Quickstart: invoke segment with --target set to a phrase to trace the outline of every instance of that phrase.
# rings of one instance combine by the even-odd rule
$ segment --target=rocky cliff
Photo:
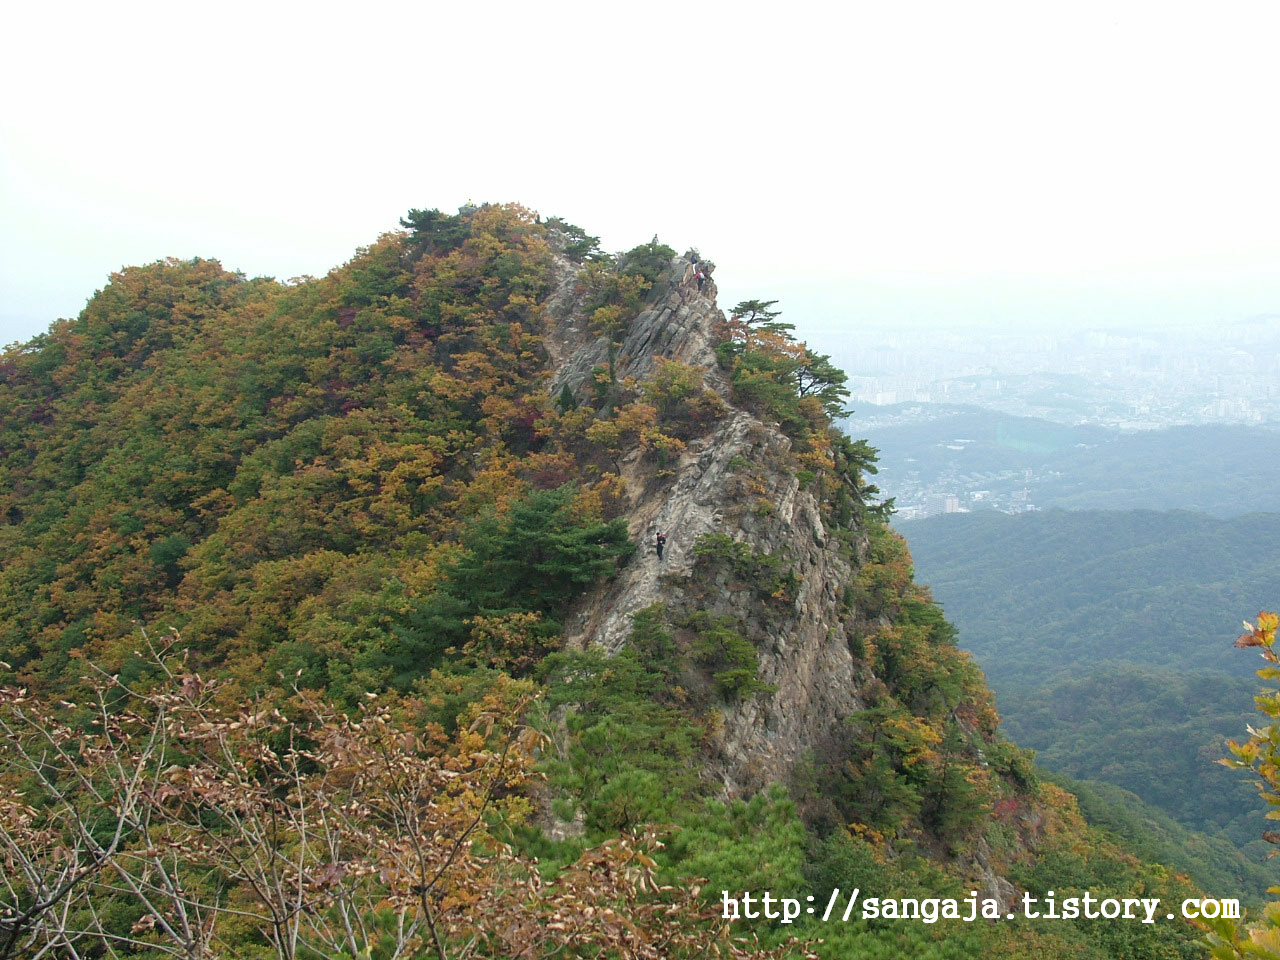
[[[571,647],[597,643],[614,653],[627,641],[633,615],[658,601],[675,610],[696,608],[743,622],[760,658],[760,679],[775,690],[726,709],[713,768],[731,795],[786,780],[796,760],[860,706],[858,673],[837,607],[852,570],[829,540],[815,496],[803,488],[787,456],[792,442],[779,428],[734,405],[729,385],[714,355],[715,325],[723,320],[709,263],[700,265],[708,275],[700,284],[687,257],[674,260],[629,328],[618,354],[618,378],[648,376],[660,356],[700,368],[706,385],[718,393],[729,411],[710,434],[692,441],[662,479],[656,479],[637,448],[621,460],[631,502],[630,533],[642,548],[617,577],[584,600],[566,628]],[[551,387],[554,395],[566,384],[576,391],[606,359],[607,343],[589,331],[575,283],[576,266],[562,260],[556,293],[548,300],[548,344],[556,369]],[[706,534],[726,535],[759,553],[783,559],[795,575],[799,587],[780,610],[748,589],[732,589],[729,573],[719,570],[708,583],[695,575],[694,545]],[[653,545],[658,532],[669,536],[660,560]],[[742,481],[743,464],[750,464],[750,482]]]
[[[702,283],[687,256],[673,259],[652,290],[615,353],[617,379],[650,377],[662,357],[695,367],[726,408],[709,433],[690,441],[677,460],[658,472],[638,445],[618,458],[630,501],[629,534],[641,548],[614,578],[583,597],[566,623],[566,646],[581,649],[596,643],[614,654],[627,645],[635,614],[661,603],[675,621],[695,611],[736,623],[756,650],[762,692],[723,704],[706,769],[726,797],[747,796],[776,783],[789,783],[800,761],[852,735],[845,721],[888,689],[866,657],[855,657],[849,630],[885,625],[885,618],[850,608],[848,589],[869,549],[866,531],[829,531],[818,496],[801,481],[789,438],[780,427],[739,405],[715,354],[725,316],[717,304],[713,264],[701,263]],[[608,341],[590,330],[575,264],[561,258],[556,264],[557,287],[547,302],[546,344],[554,366],[549,391],[584,393],[608,359]],[[777,596],[762,595],[724,566],[701,562],[696,546],[707,534],[728,538],[751,554],[778,560],[794,587]],[[1010,903],[1016,891],[992,864],[987,841],[977,839],[965,853],[963,871],[989,895]],[[1040,815],[1027,808],[1014,828],[1029,842],[1040,829]],[[952,718],[968,729],[981,765],[981,736],[952,709]],[[654,547],[659,532],[668,536],[662,558]]]

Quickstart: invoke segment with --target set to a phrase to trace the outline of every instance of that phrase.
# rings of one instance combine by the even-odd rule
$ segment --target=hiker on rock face
[[[664,548],[667,538],[666,534],[659,532],[656,536],[655,542],[658,559],[662,560]]]

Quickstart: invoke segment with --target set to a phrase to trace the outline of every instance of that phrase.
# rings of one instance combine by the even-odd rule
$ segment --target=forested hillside
[[[1100,780],[1080,780],[1061,773],[1045,772],[1046,779],[1067,789],[1077,798],[1081,812],[1091,824],[1142,859],[1159,862],[1188,875],[1200,889],[1244,897],[1255,909],[1270,898],[1268,891],[1277,884],[1277,864],[1266,859],[1267,845],[1257,838],[1257,815],[1252,816],[1249,842],[1254,848],[1241,850],[1227,835],[1190,829],[1130,791]],[[1239,733],[1233,730],[1233,738],[1239,739]]]
[[[1257,612],[1280,588],[1280,572],[1264,553],[1240,547],[1253,540],[1269,541],[1280,534],[1280,514],[1258,514],[1224,520],[1189,512],[1131,511],[1053,511],[1017,516],[986,512],[943,516],[898,524],[911,543],[914,562],[998,691],[1041,686],[1056,674],[1112,661],[1179,670],[1207,668],[1246,678],[1255,666],[1220,642],[1238,627],[1241,610]]]
[[[1038,751],[1038,761],[1053,771],[1121,786],[1190,828],[1227,838],[1256,862],[1267,855],[1256,826],[1267,808],[1250,782],[1216,763],[1253,718],[1256,662],[1221,642],[1237,626],[1230,612],[1257,612],[1280,590],[1280,573],[1265,552],[1242,549],[1243,544],[1280,536],[1280,514],[1257,514],[1225,520],[1186,512],[1124,511],[1048,512],[1017,516],[989,513],[942,516],[900,525],[911,541],[919,575],[933,584],[936,596],[989,677],[1011,737]]]
[[[913,571],[904,541],[885,527],[870,446],[835,431],[845,376],[795,337],[768,300],[717,310],[711,264],[651,242],[611,256],[581,229],[513,206],[482,205],[450,215],[420,210],[326,277],[288,283],[242,277],[212,261],[167,261],[121,270],[78,316],[0,357],[0,848],[0,957],[703,957],[707,956],[1180,958],[1199,955],[1187,923],[846,921],[724,920],[719,891],[823,898],[832,887],[919,898],[980,895],[1011,909],[1021,893],[1181,899],[1195,890],[1178,872],[1136,858],[1083,820],[1071,795],[1038,778],[1027,753],[1005,739],[983,679]]]
[[[999,699],[1009,734],[1037,751],[1037,763],[1077,778],[1109,782],[1132,792],[1190,828],[1228,837],[1257,861],[1268,855],[1257,826],[1266,809],[1250,781],[1216,763],[1226,755],[1225,741],[1239,737],[1253,719],[1256,682],[1219,673],[1112,664],[1082,669],[1044,687],[1013,692]]]

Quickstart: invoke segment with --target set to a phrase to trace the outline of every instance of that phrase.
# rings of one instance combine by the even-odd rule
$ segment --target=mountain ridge
[[[242,278],[206,261],[168,261],[120,272],[77,318],[4,355],[0,385],[0,651],[6,676],[74,711],[78,667],[91,665],[141,689],[156,679],[140,649],[138,628],[179,630],[194,666],[217,674],[233,700],[275,697],[295,686],[350,711],[371,697],[432,741],[467,734],[476,710],[507,689],[538,691],[527,720],[545,740],[540,785],[510,799],[511,820],[492,823],[467,857],[503,846],[522,860],[493,867],[560,875],[657,822],[680,828],[654,867],[676,882],[739,885],[746,862],[759,889],[800,890],[805,883],[861,883],[920,892],[974,888],[1011,907],[1020,888],[1185,889],[1185,883],[1089,832],[1068,794],[1038,780],[1027,754],[1003,738],[983,679],[913,571],[905,543],[883,526],[873,485],[874,452],[830,428],[844,376],[791,335],[767,301],[742,303],[726,317],[715,304],[714,267],[653,243],[610,257],[580,230],[513,206],[486,205],[452,215],[420,210],[326,277],[288,285]],[[906,933],[867,923],[825,935],[833,952],[853,944],[983,945],[1018,957],[1023,941],[999,930]],[[1063,956],[1104,956],[1111,929],[1017,928]],[[461,937],[484,917],[440,899]],[[1188,929],[1173,925],[1139,933],[1154,945],[1186,941]],[[565,828],[553,835],[519,819],[535,807]],[[653,548],[656,532],[669,534],[662,559]]]

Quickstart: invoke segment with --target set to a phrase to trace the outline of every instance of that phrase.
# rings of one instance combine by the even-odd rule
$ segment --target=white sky
[[[168,255],[214,257],[251,275],[321,274],[394,225],[408,207],[455,208],[468,199],[518,202],[580,224],[616,250],[659,236],[678,249],[693,244],[718,263],[722,302],[779,297],[790,321],[828,350],[863,323],[1121,325],[1212,323],[1280,310],[1280,127],[1277,123],[1280,7],[1269,3],[864,3],[647,3],[183,4],[169,3],[11,4],[6,10],[0,61],[0,343],[31,337],[56,317],[74,315],[114,269]]]

